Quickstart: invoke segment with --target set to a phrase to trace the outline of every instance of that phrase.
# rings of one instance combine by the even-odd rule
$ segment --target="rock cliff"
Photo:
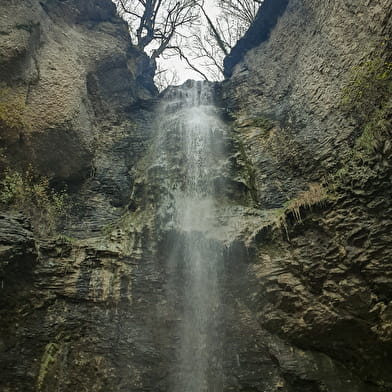
[[[365,1],[265,0],[254,25],[225,62],[228,79],[215,87],[218,107],[228,129],[222,135],[226,154],[220,156],[214,182],[221,205],[216,217],[220,230],[204,234],[220,248],[225,262],[221,278],[224,302],[223,381],[224,391],[305,392],[385,392],[391,390],[392,320],[391,299],[391,138],[390,65],[391,1]],[[174,245],[181,249],[181,236],[171,224],[173,181],[181,183],[182,169],[175,136],[160,141],[152,115],[157,99],[152,79],[154,68],[145,56],[130,45],[126,26],[117,16],[110,0],[84,0],[1,1],[0,96],[1,168],[24,169],[29,163],[55,187],[67,184],[72,200],[72,209],[59,235],[37,235],[37,221],[30,221],[19,212],[4,210],[0,215],[0,278],[1,282],[0,365],[0,389],[6,392],[27,391],[168,391],[178,336],[179,311],[167,298],[169,276],[168,249]],[[169,159],[164,163],[157,155],[156,143],[164,143]]]
[[[122,317],[133,317],[126,308],[119,312],[119,298],[129,304],[132,262],[127,256],[133,247],[122,255],[118,245],[103,244],[103,238],[111,223],[121,215],[132,191],[135,163],[146,150],[150,136],[145,119],[150,115],[143,102],[148,100],[150,105],[157,92],[153,82],[154,68],[147,56],[131,46],[127,26],[116,14],[114,5],[108,0],[40,1],[0,1],[0,53],[0,91],[1,169],[22,172],[31,165],[37,175],[49,177],[50,186],[60,189],[66,184],[72,201],[72,212],[60,226],[67,226],[66,235],[37,238],[41,222],[36,218],[30,223],[14,212],[5,212],[1,220],[1,321],[0,387],[1,391],[72,390],[81,388],[92,390],[107,389],[116,382],[119,390],[125,386],[119,381],[122,372],[129,378],[129,357],[135,354],[117,332],[125,322]],[[118,347],[128,358],[123,360],[117,349],[108,350],[118,338]],[[132,258],[136,257],[141,244],[136,240]]]
[[[390,73],[385,83],[387,93],[378,95],[370,92],[369,86],[374,85],[390,64],[391,5],[389,1],[365,2],[322,2],[293,0],[283,4],[265,1],[262,8],[276,17],[274,27],[262,23],[263,14],[259,14],[251,30],[262,32],[257,43],[245,35],[226,62],[226,72],[233,75],[222,86],[223,99],[233,119],[233,126],[244,149],[259,207],[266,211],[275,211],[275,218],[282,231],[282,238],[272,229],[253,234],[254,257],[246,272],[247,280],[253,282],[246,301],[261,327],[306,351],[322,356],[340,370],[333,376],[336,382],[343,373],[343,384],[328,385],[324,365],[316,365],[321,373],[298,369],[288,358],[277,359],[285,369],[287,378],[293,377],[303,390],[389,390],[391,386],[389,359],[391,355],[390,301],[391,240],[389,235],[391,202],[389,191],[391,180],[391,128]],[[351,379],[352,385],[342,386]],[[291,364],[285,368],[286,359]]]
[[[157,93],[153,81],[154,67],[150,65],[148,57],[131,46],[126,24],[116,16],[115,6],[109,1],[32,1],[5,1],[1,3],[1,50],[0,79],[3,83],[0,90],[2,159],[5,166],[21,169],[29,163],[41,174],[58,183],[65,182],[71,187],[84,187],[86,195],[94,187],[94,199],[100,194],[105,212],[112,211],[127,198],[125,189],[130,189],[128,172],[142,149],[144,134],[136,125],[141,114],[132,109],[135,103],[145,99],[150,99]]]

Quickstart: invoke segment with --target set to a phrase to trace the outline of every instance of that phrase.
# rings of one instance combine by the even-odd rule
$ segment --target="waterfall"
[[[217,392],[221,390],[222,376],[221,372],[222,362],[221,348],[222,344],[221,311],[221,302],[219,284],[220,271],[222,267],[222,250],[218,242],[208,237],[208,232],[213,231],[216,225],[217,189],[214,178],[218,161],[224,155],[221,138],[224,127],[213,104],[213,91],[210,83],[188,81],[183,86],[169,88],[164,97],[159,116],[159,131],[162,142],[167,148],[160,152],[165,156],[168,166],[177,171],[173,182],[170,196],[172,207],[172,223],[175,234],[171,243],[168,281],[177,299],[176,306],[179,317],[177,332],[178,341],[176,349],[174,368],[171,380],[171,392]]]

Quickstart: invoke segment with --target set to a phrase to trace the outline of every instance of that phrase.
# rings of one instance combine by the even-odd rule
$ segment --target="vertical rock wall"
[[[365,97],[362,105],[360,94],[350,109],[344,105],[345,96],[356,89],[349,81],[367,73],[369,86],[376,85],[378,77],[370,78],[368,69],[382,62],[384,71],[390,61],[391,1],[361,2],[334,1],[320,2],[308,0],[289,1],[283,13],[280,6],[266,0],[264,6],[271,14],[275,9],[276,26],[260,25],[263,15],[258,16],[252,30],[265,32],[256,43],[246,36],[227,60],[227,73],[233,74],[222,86],[222,95],[233,121],[234,134],[243,148],[250,186],[255,188],[259,210],[270,216],[270,228],[261,226],[250,236],[243,231],[254,254],[253,261],[246,267],[244,280],[250,282],[249,292],[241,297],[261,327],[294,346],[292,355],[272,349],[285,375],[285,384],[311,391],[366,390],[387,391],[392,387],[390,376],[391,341],[390,286],[391,257],[390,218],[391,151],[390,92],[376,98],[367,94],[364,81],[360,88]],[[317,355],[311,361],[318,370],[300,369],[302,360],[294,359],[297,348]],[[381,88],[390,89],[390,72]]]
[[[204,234],[221,248],[225,262],[221,282],[223,288],[225,329],[223,370],[225,391],[305,392],[385,392],[391,390],[391,286],[390,195],[391,169],[390,126],[365,152],[361,136],[364,130],[355,113],[341,108],[342,93],[354,66],[378,54],[388,60],[391,6],[388,0],[355,2],[298,0],[276,1],[265,0],[263,7],[271,17],[266,30],[262,14],[252,29],[261,35],[245,41],[233,52],[229,79],[216,87],[218,100],[230,131],[224,139],[225,154],[213,180],[221,201],[216,217],[217,230]],[[1,165],[21,168],[30,162],[55,183],[67,182],[74,200],[74,210],[66,225],[66,234],[38,239],[31,224],[18,213],[3,211],[0,217],[0,278],[1,282],[0,367],[0,389],[5,392],[102,391],[167,391],[177,338],[178,309],[166,298],[168,246],[180,240],[170,224],[172,180],[180,181],[182,174],[175,136],[165,141],[171,154],[170,165],[160,165],[154,148],[155,126],[152,116],[156,93],[152,83],[153,68],[146,57],[130,46],[125,24],[115,16],[114,6],[109,0],[31,1],[0,1],[1,14],[0,77],[0,109],[11,101],[17,112],[0,113]],[[389,102],[382,102],[382,123],[390,121]]]
[[[48,176],[53,186],[67,184],[73,203],[72,213],[63,224],[68,230],[53,237],[37,237],[37,221],[28,222],[20,215],[6,211],[0,220],[0,279],[1,283],[0,364],[0,391],[30,391],[121,390],[138,387],[147,381],[145,366],[156,354],[147,348],[151,333],[147,325],[155,321],[140,301],[154,302],[154,297],[144,298],[148,291],[143,284],[151,265],[151,257],[143,251],[143,263],[139,262],[147,235],[135,222],[128,225],[126,235],[120,231],[111,233],[110,225],[123,214],[132,190],[135,163],[147,149],[151,130],[146,125],[151,116],[142,103],[148,99],[150,108],[157,92],[153,82],[154,67],[146,56],[131,46],[126,24],[116,14],[114,6],[110,0],[30,1],[0,1],[0,112],[1,169],[22,170],[30,163],[40,175]],[[134,301],[141,311],[130,312],[129,304]],[[141,337],[137,346],[133,343],[135,334]]]

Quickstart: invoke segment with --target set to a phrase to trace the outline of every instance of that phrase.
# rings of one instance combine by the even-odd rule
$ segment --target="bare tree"
[[[218,0],[218,5],[220,9],[219,15],[213,19],[209,15],[203,0],[200,0],[198,5],[205,19],[207,27],[204,31],[197,26],[194,30],[191,41],[191,44],[186,52],[189,61],[193,64],[199,64],[199,69],[203,69],[204,75],[208,75],[208,79],[218,80],[223,77],[223,61],[225,56],[227,56],[236,43],[245,33],[253,21],[263,0]]]
[[[203,69],[203,77],[207,80],[221,80],[223,73],[223,60],[225,56],[225,52],[218,46],[215,40],[211,38],[211,32],[209,29],[204,35],[200,34],[195,34],[192,39],[192,43],[189,50],[190,54],[188,61],[193,64],[197,63],[199,65],[198,69]]]
[[[209,16],[209,7],[203,2],[209,0],[112,0],[116,3],[119,14],[128,22],[133,43],[141,50],[146,52],[155,63],[159,59],[156,81],[162,90],[167,83],[178,81],[165,73],[172,73],[164,64],[165,60],[174,56],[185,62],[189,68],[200,75],[205,79],[218,80],[223,77],[223,61],[237,41],[246,31],[254,19],[258,9],[263,0],[214,0],[221,13],[216,17]]]
[[[176,70],[165,68],[164,69],[160,63],[158,63],[157,69],[155,73],[155,76],[154,81],[156,86],[160,92],[164,90],[169,86],[178,84],[179,80],[179,78],[178,74]]]
[[[255,18],[257,13],[260,6],[263,2],[263,0],[218,0],[219,6],[222,10],[224,14],[229,16],[233,19],[237,20],[243,28],[248,28]]]
[[[198,8],[194,0],[114,0],[118,8],[120,15],[129,23],[131,36],[136,46],[147,53],[152,60],[156,60],[171,44],[177,35],[182,36],[185,31],[198,22],[199,16]]]

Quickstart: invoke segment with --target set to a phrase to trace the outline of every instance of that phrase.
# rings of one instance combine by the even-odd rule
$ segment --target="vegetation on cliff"
[[[29,126],[24,117],[24,114],[26,106],[25,101],[25,97],[16,90],[14,90],[10,87],[3,83],[0,86],[0,131],[2,134],[10,132],[16,132],[21,131]]]
[[[62,219],[65,218],[70,208],[70,200],[65,189],[59,192],[50,186],[49,179],[35,173],[30,165],[25,171],[20,171],[8,169],[0,183],[0,203],[9,208],[22,211],[32,220],[34,228],[38,234],[52,234],[55,230]]]
[[[349,80],[342,92],[342,109],[356,121],[358,135],[350,153],[342,161],[342,166],[335,176],[337,184],[349,181],[365,171],[374,173],[385,170],[389,167],[392,154],[392,145],[391,141],[392,131],[392,63],[378,52],[372,58],[352,68]]]

